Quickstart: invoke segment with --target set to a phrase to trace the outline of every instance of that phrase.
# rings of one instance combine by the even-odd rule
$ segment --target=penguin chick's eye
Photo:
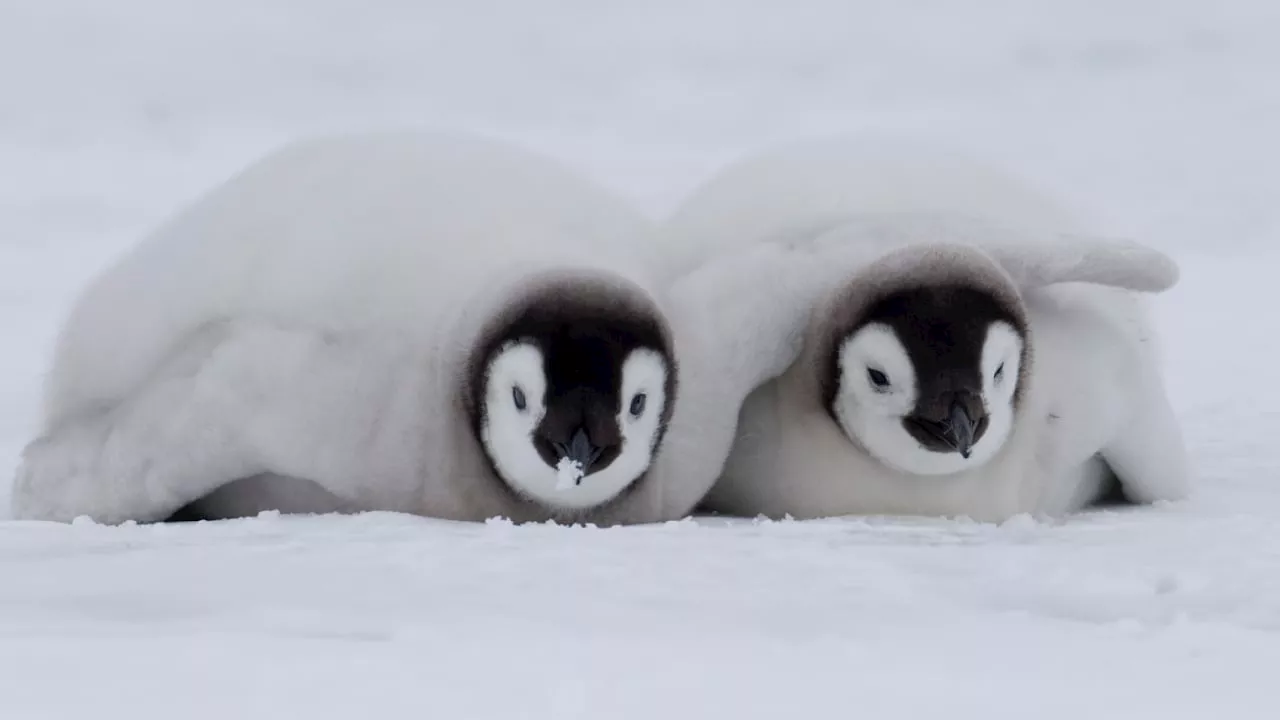
[[[998,382],[1003,379],[1004,375],[1004,363],[1001,363],[995,371],[993,376],[994,380]]]
[[[647,398],[645,393],[637,393],[631,401],[629,410],[631,415],[634,417],[639,417],[644,411]]]
[[[518,411],[524,411],[527,406],[527,401],[524,392],[517,386],[512,388],[512,394],[514,405]]]
[[[868,368],[867,373],[870,381],[874,387],[880,390],[887,389],[891,383],[885,374],[879,370]]]

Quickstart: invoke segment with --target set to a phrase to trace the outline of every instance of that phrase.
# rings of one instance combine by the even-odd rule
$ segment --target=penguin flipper
[[[734,442],[740,410],[748,394],[784,373],[800,356],[814,303],[830,277],[853,272],[866,263],[866,252],[820,251],[810,244],[761,243],[744,250],[718,253],[671,284],[667,295],[676,338],[676,351],[680,369],[677,402],[665,446],[655,471],[663,494],[664,515],[680,518],[692,511],[718,479]]]
[[[1179,266],[1169,255],[1138,241],[1096,235],[1013,228],[980,218],[952,213],[915,211],[911,212],[871,213],[848,218],[828,229],[792,242],[805,243],[816,246],[859,246],[867,253],[885,254],[910,246],[939,243],[968,245],[983,251],[1003,268],[1021,289],[1028,290],[1059,283],[1080,282],[1111,286],[1128,290],[1154,293],[1168,290],[1177,284],[1180,274]]]
[[[1153,248],[1134,241],[1095,236],[1061,235],[1047,241],[1013,245],[996,245],[987,249],[1014,278],[1024,291],[1060,283],[1081,282],[1139,292],[1158,293],[1173,287],[1179,279],[1179,268],[1171,257]],[[1141,504],[1186,498],[1190,491],[1188,459],[1180,425],[1170,404],[1159,371],[1153,368],[1138,374],[1134,411],[1128,421],[1120,424],[1117,435],[1101,449],[1101,455],[1116,477],[1124,497],[1132,502]],[[1150,333],[1146,333],[1145,341],[1150,342]],[[1147,362],[1156,363],[1152,356]]]
[[[1153,293],[1162,292],[1176,286],[1181,272],[1176,262],[1167,254],[1136,241],[1087,235],[1062,234],[1045,240],[1011,243],[996,242],[983,246],[985,250],[996,259],[1022,289],[1031,289],[1059,283],[1080,282],[1111,286],[1128,290]]]
[[[743,397],[756,387],[783,373],[797,358],[802,345],[804,330],[813,299],[812,286],[803,270],[809,259],[782,245],[763,243],[744,251],[729,252],[717,255],[672,283],[669,295],[681,332],[690,346],[696,347],[699,357],[707,362],[717,384],[741,392]]]

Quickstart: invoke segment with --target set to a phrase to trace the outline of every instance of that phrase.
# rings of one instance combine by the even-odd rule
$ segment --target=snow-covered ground
[[[1184,283],[1161,302],[1173,391],[1200,476],[1195,498],[1173,506],[1094,514],[1056,525],[1024,519],[1003,525],[878,519],[793,523],[697,521],[615,530],[446,524],[390,514],[343,518],[269,518],[196,526],[112,527],[0,522],[0,718],[134,717],[731,718],[763,717],[1274,718],[1280,706],[1280,455],[1276,271],[1280,271],[1280,4],[1270,0],[792,0],[772,3],[725,0],[507,0],[9,0],[0,7],[0,472],[7,476],[32,428],[41,366],[57,320],[86,276],[179,204],[282,140],[325,129],[432,123],[488,131],[560,154],[660,214],[717,165],[773,140],[861,127],[922,129],[1010,164],[1096,212],[1105,229],[1165,246],[1185,264]]]

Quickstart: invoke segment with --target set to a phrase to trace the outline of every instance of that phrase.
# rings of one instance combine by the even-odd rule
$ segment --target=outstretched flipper
[[[1129,344],[1129,350],[1116,358],[1118,365],[1132,368],[1122,386],[1115,389],[1114,396],[1128,407],[1125,418],[1117,424],[1099,453],[1113,474],[1125,499],[1137,503],[1183,499],[1190,491],[1190,471],[1181,427],[1169,402],[1157,356],[1157,336],[1140,298],[1126,291],[1157,293],[1173,287],[1179,279],[1179,267],[1168,255],[1136,242],[1091,236],[1065,235],[1044,241],[991,247],[988,251],[1013,277],[1025,293],[1059,284],[1077,282],[1098,285],[1067,303],[1091,322],[1117,333],[1110,342]]]
[[[763,243],[739,252],[717,256],[675,282],[668,296],[681,370],[678,402],[671,422],[672,428],[654,471],[658,474],[665,517],[680,517],[691,511],[719,477],[736,436],[738,416],[743,402],[751,392],[782,374],[798,359],[816,300],[832,280],[855,273],[865,265],[868,255],[860,249],[822,248],[810,244]]]
[[[1133,405],[1132,415],[1118,425],[1115,436],[1102,448],[1101,455],[1113,472],[1125,498],[1136,503],[1183,499],[1190,491],[1190,471],[1181,427],[1169,402],[1156,355],[1155,334],[1137,298],[1118,293],[1110,296],[1115,308],[1098,307],[1099,318],[1119,319],[1126,339],[1134,344],[1135,361],[1142,365],[1126,389]],[[1152,293],[1162,292],[1174,286],[1179,278],[1179,266],[1165,254],[1137,242],[1088,236],[1062,236],[1049,241],[1018,246],[993,247],[990,251],[1025,291],[1061,283],[1082,282],[1124,290]]]
[[[808,244],[820,248],[835,246],[862,247],[864,252],[883,255],[906,247],[927,244],[954,244],[971,246],[986,253],[1003,267],[1020,289],[1027,290],[1058,283],[1084,282],[1143,292],[1161,292],[1176,286],[1180,273],[1177,263],[1166,254],[1147,245],[1127,239],[1070,233],[1049,233],[1009,227],[964,214],[929,212],[896,212],[892,213],[871,213],[849,218],[840,224],[814,236],[787,240],[791,245]]]
[[[1062,235],[1042,240],[1015,244],[998,242],[983,247],[996,259],[1024,290],[1058,283],[1083,282],[1136,291],[1153,293],[1165,291],[1176,285],[1180,275],[1179,267],[1171,257],[1153,248],[1131,240],[1079,235]]]

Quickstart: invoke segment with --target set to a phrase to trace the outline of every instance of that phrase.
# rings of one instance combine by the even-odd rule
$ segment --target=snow
[[[566,457],[562,457],[557,466],[557,482],[555,486],[555,490],[560,491],[568,490],[579,485],[584,473],[581,463]]]
[[[403,516],[276,517],[197,525],[111,527],[0,521],[0,709],[4,717],[346,717],[422,713],[445,718],[878,716],[1260,718],[1274,715],[1273,669],[1280,660],[1280,491],[1274,487],[1280,458],[1273,273],[1280,258],[1280,84],[1276,83],[1280,6],[1270,0],[849,1],[737,3],[730,0],[410,2],[406,0],[118,0],[15,1],[0,9],[0,322],[7,334],[0,374],[0,449],[10,469],[34,427],[41,373],[56,323],[89,274],[181,203],[279,143],[309,132],[423,123],[486,131],[555,152],[660,214],[720,164],[773,141],[854,128],[917,128],[1009,164],[1097,213],[1105,231],[1149,240],[1177,256],[1185,278],[1160,304],[1171,390],[1199,473],[1196,497],[1170,506],[1094,513],[1054,524],[1026,517],[998,526],[959,521],[867,519],[769,523],[710,519],[627,529],[444,523]]]

